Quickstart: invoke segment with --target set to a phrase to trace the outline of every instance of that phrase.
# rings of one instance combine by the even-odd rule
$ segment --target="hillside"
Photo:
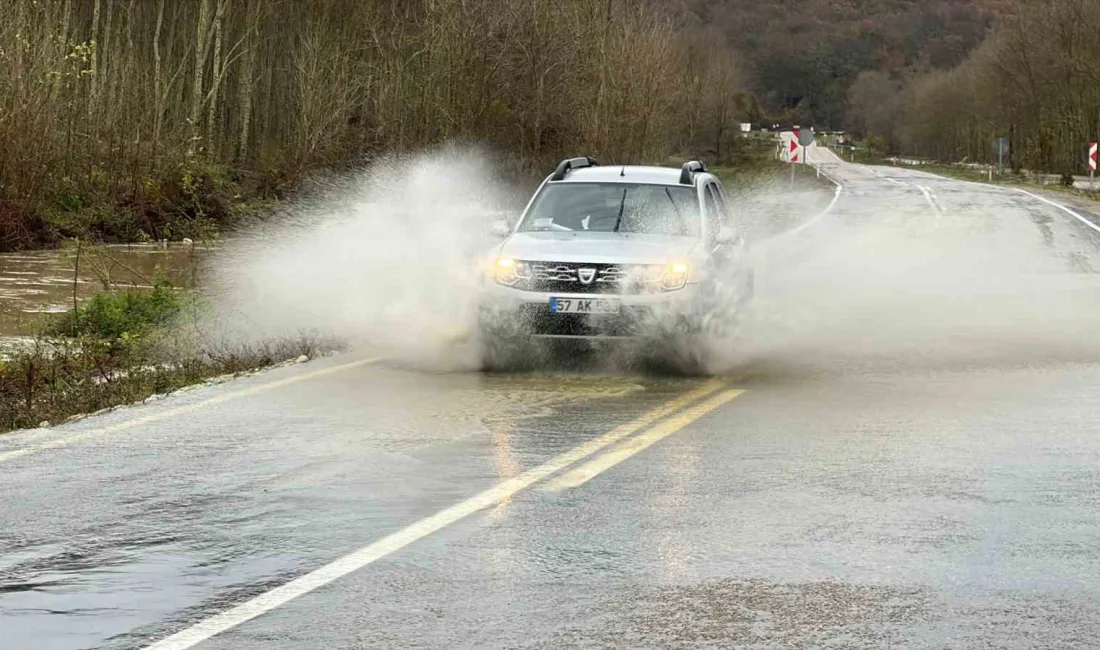
[[[699,41],[691,26],[631,0],[518,0],[502,3],[479,0],[147,0],[8,0],[0,14],[0,241],[0,251],[57,244],[76,237],[114,241],[203,238],[232,227],[243,214],[266,213],[270,201],[284,198],[313,174],[358,168],[363,160],[455,142],[476,143],[513,162],[508,169],[541,170],[562,157],[584,151],[606,160],[659,160],[680,151],[727,151],[735,115],[746,101],[736,55],[721,41]]]
[[[930,70],[951,68],[961,63],[989,32],[997,16],[1011,11],[1013,0],[680,0],[680,5],[702,28],[718,30],[745,57],[756,91],[765,109],[775,116],[836,127],[844,125],[848,89],[861,71],[878,70],[898,80]]]

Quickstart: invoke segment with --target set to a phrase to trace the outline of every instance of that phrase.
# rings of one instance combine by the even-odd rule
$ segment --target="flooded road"
[[[210,250],[200,246],[174,243],[164,247],[157,245],[119,245],[83,247],[80,256],[80,274],[76,273],[77,249],[35,251],[0,254],[0,338],[33,335],[46,314],[64,312],[72,309],[75,283],[76,299],[80,301],[103,289],[105,283],[116,288],[150,288],[159,267],[166,280],[175,286],[187,287],[193,284],[198,266]]]
[[[810,216],[805,232],[760,254],[760,328],[744,357],[713,377],[678,378],[558,370],[514,375],[415,372],[376,349],[314,360],[70,424],[0,437],[0,648],[154,648],[158,650],[282,648],[839,647],[1083,647],[1100,638],[1100,440],[1093,425],[1100,408],[1100,340],[1096,308],[1100,233],[1063,211],[1010,190],[985,188],[898,170],[836,164],[830,172],[843,186],[831,211]],[[945,255],[953,241],[966,257]]]

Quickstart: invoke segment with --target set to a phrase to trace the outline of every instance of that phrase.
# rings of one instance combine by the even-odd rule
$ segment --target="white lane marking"
[[[796,234],[816,224],[824,218],[834,209],[842,194],[844,186],[839,182],[826,173],[822,172],[823,176],[836,185],[834,196],[830,202],[824,210],[810,220],[803,224],[776,236],[791,235]]]
[[[186,650],[216,635],[272,610],[397,551],[410,544],[466,517],[510,498],[518,492],[640,430],[725,386],[726,380],[712,379],[700,386],[637,418],[517,476],[340,558],[320,568],[253,598],[226,611],[206,619],[149,646],[145,650]]]
[[[936,212],[937,216],[942,213],[942,211],[929,188],[918,184],[911,184],[915,187],[922,193],[926,201],[932,208]]]
[[[1007,187],[984,181],[975,181],[960,179],[922,170],[920,173],[927,175],[936,179],[953,183],[973,186],[994,193],[1009,193],[1016,191],[1031,195],[1031,193],[1014,187]],[[1044,200],[1039,197],[1035,196],[1036,199]]]
[[[946,210],[940,196],[936,194],[932,188],[926,186],[929,192],[929,196],[930,196],[934,205],[940,214],[946,213]]]
[[[1085,218],[1069,208],[1063,205],[1028,191],[1018,188],[1013,188],[1017,191],[1065,212],[1083,223],[1095,231],[1100,232],[1100,226]]]
[[[641,434],[628,439],[615,448],[573,469],[549,482],[543,490],[550,492],[555,492],[577,487],[678,431],[710,412],[722,406],[743,394],[744,390],[728,390],[704,402],[684,411]]]
[[[159,421],[237,399],[270,391],[285,386],[348,370],[380,361],[384,357],[372,357],[351,362],[290,377],[264,384],[223,394],[198,402],[168,409],[99,429],[85,431],[28,447],[0,453],[0,463],[32,454],[68,446],[91,438],[115,433],[142,425]]]

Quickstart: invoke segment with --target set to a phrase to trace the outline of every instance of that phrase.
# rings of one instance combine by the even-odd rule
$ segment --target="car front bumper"
[[[526,291],[488,283],[482,289],[480,297],[480,318],[482,330],[499,337],[521,337],[587,339],[635,339],[662,335],[670,331],[682,329],[695,311],[700,286],[690,283],[680,290],[656,293],[634,294],[549,293]],[[557,314],[550,311],[551,297],[581,299],[614,299],[620,301],[622,308],[619,314]]]

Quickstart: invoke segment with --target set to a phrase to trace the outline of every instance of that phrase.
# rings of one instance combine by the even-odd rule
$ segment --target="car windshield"
[[[520,232],[543,231],[567,231],[614,232],[690,236],[700,236],[701,220],[695,189],[691,187],[643,184],[608,183],[566,183],[546,186],[536,199],[527,216],[519,228]]]

